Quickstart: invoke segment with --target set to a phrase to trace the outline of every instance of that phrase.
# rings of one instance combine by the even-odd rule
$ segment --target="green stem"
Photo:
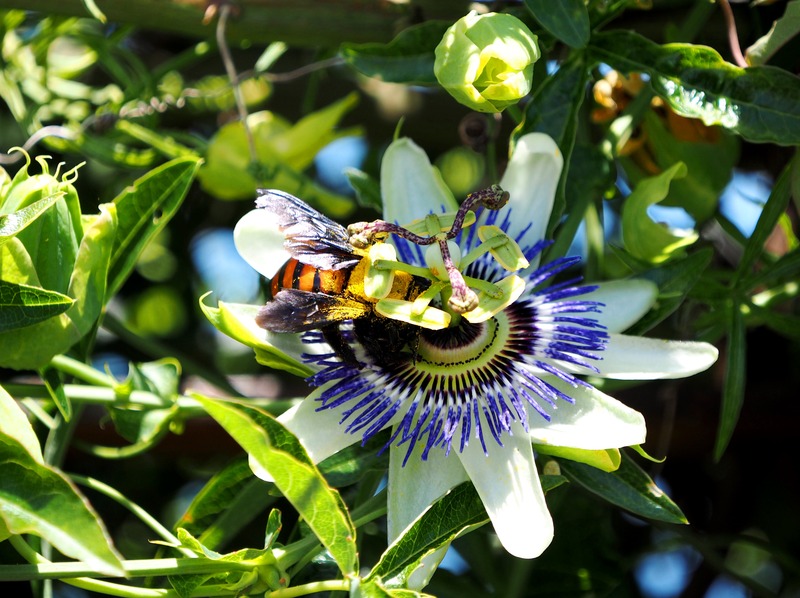
[[[170,356],[177,359],[186,373],[196,375],[210,382],[226,393],[236,396],[240,394],[225,377],[209,366],[198,362],[191,356],[152,339],[142,337],[129,330],[121,321],[110,313],[106,313],[103,319],[103,328],[112,333],[125,343],[135,349],[155,358],[161,358]]]
[[[386,495],[386,490],[384,490],[365,501],[351,511],[351,517],[356,528],[360,527],[386,514],[387,510]]]
[[[117,385],[117,381],[112,377],[103,373],[87,364],[64,355],[57,355],[51,361],[52,366],[62,372],[70,375],[83,381],[96,386],[113,387]]]
[[[327,580],[329,581],[314,582],[288,588],[275,590],[268,593],[269,598],[292,598],[316,593],[340,591],[341,592],[349,592],[351,584],[350,580]]]
[[[174,558],[127,560],[121,562],[127,577],[141,577],[195,574],[212,574],[231,571],[249,571],[254,567],[253,563],[218,560],[198,557],[196,558]],[[17,581],[34,579],[70,579],[79,577],[94,576],[105,577],[109,575],[97,573],[96,569],[84,562],[50,562],[34,551],[18,536],[11,536],[12,544],[22,554],[21,546],[27,546],[25,558],[31,557],[36,563],[25,565],[0,566],[0,581]]]
[[[69,477],[77,483],[97,491],[115,501],[127,509],[136,516],[163,539],[167,542],[176,546],[181,544],[180,540],[167,529],[150,514],[137,504],[132,501],[115,489],[96,479],[75,474],[70,474]],[[195,553],[186,548],[179,548],[187,557],[194,558],[196,557]]]
[[[120,407],[133,406],[148,408],[168,408],[172,403],[166,402],[156,395],[147,391],[132,391],[126,396],[120,396],[111,388],[70,384],[66,384],[63,388],[68,397],[74,401],[92,404],[111,405]],[[37,399],[49,399],[50,395],[44,385],[24,384],[3,384],[4,389],[13,396]],[[274,415],[281,414],[294,404],[296,400],[247,399],[253,406],[258,407]],[[175,404],[183,411],[199,415],[205,412],[197,401],[191,396],[180,395],[175,400]]]
[[[160,134],[152,130],[137,124],[129,120],[121,119],[116,121],[115,126],[117,130],[126,134],[133,138],[149,145],[164,155],[169,158],[176,158],[186,156],[196,156],[196,152],[177,142],[171,137]]]

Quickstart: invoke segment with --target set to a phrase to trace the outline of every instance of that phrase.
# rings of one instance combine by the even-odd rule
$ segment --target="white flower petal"
[[[546,408],[552,419],[549,423],[530,407],[528,411],[530,437],[533,443],[568,447],[589,450],[598,450],[642,444],[646,436],[646,425],[642,414],[628,407],[619,401],[593,388],[589,389],[582,386],[574,388],[567,383],[548,376],[546,380],[575,400],[574,404],[558,401],[555,408],[551,406]]]
[[[548,510],[536,467],[530,440],[521,428],[517,426],[514,436],[503,436],[503,447],[496,446],[490,436],[486,441],[492,443],[488,456],[484,454],[480,442],[474,438],[459,456],[483,503],[502,544],[509,553],[520,558],[536,558],[551,544],[554,533],[553,522]]]
[[[590,361],[599,369],[599,373],[580,367],[573,366],[564,362],[557,362],[559,367],[570,372],[623,380],[637,380],[670,379],[688,377],[708,369],[718,359],[718,350],[712,345],[702,342],[674,341],[631,336],[618,334],[611,334],[605,349],[599,354],[603,359]]]
[[[510,207],[513,211],[508,234],[522,245],[531,246],[544,238],[563,166],[563,157],[554,140],[544,133],[530,133],[519,138],[516,143],[507,168],[499,185],[511,194],[509,203],[504,212]],[[525,230],[523,238],[516,238]]]
[[[383,156],[381,167],[381,190],[383,198],[383,219],[389,222],[396,222],[402,225],[423,217],[432,211],[438,213],[441,205],[447,211],[454,211],[458,209],[458,204],[437,170],[432,166],[428,157],[424,151],[408,138],[399,138],[389,146]]]
[[[265,209],[254,209],[243,216],[236,225],[234,231],[234,242],[238,252],[248,264],[265,277],[271,278],[290,257],[289,253],[284,249],[285,236],[280,232],[273,214]]]
[[[599,289],[582,298],[592,301],[598,301],[605,304],[601,314],[592,314],[592,316],[607,328],[608,332],[622,332],[632,325],[645,315],[654,303],[658,295],[658,286],[648,280],[642,279],[628,279],[599,283]]]
[[[415,520],[435,501],[452,488],[468,479],[467,475],[460,461],[453,454],[446,458],[442,450],[433,450],[426,461],[420,459],[423,444],[419,442],[405,466],[402,465],[406,452],[406,448],[390,447],[387,510],[388,543],[394,542],[411,523]],[[406,580],[407,586],[412,589],[419,590],[426,586],[447,551],[448,545],[423,558],[420,565]]]

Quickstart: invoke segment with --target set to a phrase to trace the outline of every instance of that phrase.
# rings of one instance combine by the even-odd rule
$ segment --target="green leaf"
[[[99,573],[119,577],[124,576],[120,558],[111,544],[107,533],[100,519],[79,491],[62,473],[39,462],[15,439],[4,433],[0,433],[0,518],[12,534],[34,534],[49,542],[63,554],[81,561]]]
[[[764,308],[751,304],[747,307],[751,310],[753,317],[764,322],[773,331],[782,336],[796,340],[800,340],[800,318],[794,316],[781,313],[768,308]]]
[[[50,396],[64,419],[66,423],[71,420],[73,412],[71,402],[64,388],[64,383],[60,373],[55,367],[47,366],[40,371],[40,375]]]
[[[586,464],[606,472],[616,471],[619,468],[621,460],[621,454],[619,449],[606,449],[594,450],[578,449],[570,447],[561,447],[549,445],[534,445],[535,450],[541,454],[558,457],[572,461]]]
[[[422,592],[401,588],[388,588],[383,585],[379,579],[372,579],[370,580],[361,580],[358,584],[357,592],[350,591],[352,596],[358,596],[364,598],[433,598],[433,596]]]
[[[319,469],[329,484],[334,487],[342,487],[354,484],[372,471],[385,471],[387,467],[388,453],[385,449],[387,437],[381,433],[370,439],[365,445],[358,443],[342,449],[318,464]]]
[[[733,283],[734,287],[738,287],[755,265],[758,258],[762,255],[766,241],[772,233],[781,216],[786,212],[791,195],[791,162],[784,170],[775,184],[757,222],[755,229],[748,240],[734,276]]]
[[[37,463],[44,463],[39,441],[27,417],[16,401],[0,385],[0,433],[5,434],[12,438],[26,450]]]
[[[482,525],[489,520],[478,494],[471,482],[464,482],[451,490],[427,509],[402,536],[397,539],[382,556],[380,560],[366,577],[365,581],[380,579],[387,580],[399,574],[407,568],[419,562],[423,557],[448,544],[460,533],[471,527]]]
[[[203,544],[213,549],[223,545],[239,532],[250,524],[256,517],[260,517],[266,507],[277,499],[268,493],[266,482],[254,477],[245,458],[235,460],[212,477],[195,497],[176,525],[199,537]]]
[[[728,338],[725,380],[723,386],[721,412],[714,449],[714,457],[717,462],[722,456],[732,436],[738,421],[744,399],[746,370],[746,328],[741,306],[734,301],[730,308],[729,320],[727,324],[727,334]]]
[[[661,267],[638,273],[637,277],[648,279],[659,286],[659,296],[656,305],[642,318],[628,330],[627,334],[638,336],[642,335],[664,320],[678,309],[690,291],[701,278],[713,258],[714,252],[712,248],[705,248],[682,259],[669,261]]]
[[[186,195],[200,164],[200,159],[193,157],[181,157],[155,168],[129,186],[113,200],[117,210],[118,225],[113,250],[108,280],[108,296],[114,296],[130,274],[146,244],[165,227],[177,211]]]
[[[92,218],[86,228],[78,250],[67,293],[74,301],[67,311],[60,315],[23,328],[0,332],[0,345],[4,348],[0,354],[0,365],[16,369],[38,369],[49,363],[53,356],[65,352],[93,328],[105,304],[107,273],[116,224],[115,208],[112,204],[100,205],[100,214]],[[30,267],[29,261],[24,263],[24,256],[17,254],[19,274]],[[3,253],[10,248],[21,248],[18,238],[0,248]]]
[[[613,161],[606,157],[597,146],[586,143],[577,142],[573,149],[569,165],[570,172],[581,173],[581,176],[566,176],[565,193],[567,216],[558,223],[553,244],[546,251],[543,263],[549,263],[555,259],[566,255],[590,205],[605,196],[607,190],[612,189],[615,183],[616,169]],[[551,219],[551,225],[555,226],[556,222]]]
[[[434,51],[451,23],[447,21],[428,21],[405,29],[388,44],[371,43],[363,44],[343,43],[338,54],[347,64],[364,75],[388,82],[427,85],[435,85],[437,81],[433,69],[435,58]]]
[[[356,531],[348,512],[338,492],[329,487],[308,457],[298,440],[274,419],[262,411],[235,402],[223,402],[199,396],[194,396],[204,408],[248,453],[255,461],[273,477],[276,486],[292,504],[336,561],[343,574],[348,577],[354,576],[358,569],[356,539]]]
[[[72,298],[57,292],[27,285],[17,284],[0,280],[0,332],[26,327],[59,315],[67,311],[74,302]]]
[[[275,555],[269,548],[261,549],[246,548],[231,553],[221,554],[210,549],[184,529],[180,527],[176,533],[182,547],[191,550],[198,556],[217,561],[245,564],[248,568],[232,568],[228,571],[216,573],[210,572],[195,574],[169,575],[170,583],[181,598],[187,598],[197,594],[196,590],[207,581],[213,579],[218,593],[221,582],[232,596],[264,594],[265,590],[275,590],[285,587],[290,579],[280,566]]]
[[[344,170],[344,173],[347,178],[350,185],[356,193],[356,200],[360,206],[373,209],[380,213],[382,212],[382,199],[379,182],[368,174],[356,168],[349,167]]]
[[[562,470],[568,479],[577,483],[611,503],[627,510],[634,514],[658,521],[686,524],[687,520],[679,508],[633,460],[623,452],[620,468],[611,474],[585,464],[564,460],[559,461]]]
[[[139,390],[149,392],[163,400],[164,407],[156,409],[136,410],[124,407],[110,407],[109,412],[118,433],[127,440],[143,449],[149,447],[169,431],[169,426],[179,411],[175,403],[178,394],[180,378],[180,364],[175,359],[166,359],[158,361],[140,364],[129,363],[129,376],[123,385],[127,391]],[[124,454],[129,457],[130,452]]]
[[[710,48],[688,44],[673,44],[659,45],[633,32],[615,31],[594,34],[589,45],[593,57],[624,73],[641,72],[649,74],[653,88],[675,112],[683,116],[701,119],[707,125],[722,125],[752,142],[769,142],[781,145],[797,145],[800,141],[800,79],[781,69],[770,67],[739,68],[724,61],[716,51]]]
[[[13,213],[9,214],[0,215],[0,245],[4,244],[7,240],[15,236],[36,219],[59,199],[65,194],[63,192],[59,192],[39,200]]]
[[[319,185],[302,171],[312,164],[319,151],[331,142],[339,138],[364,134],[360,127],[344,128],[339,127],[340,120],[358,103],[358,94],[352,93],[343,98],[305,116],[294,125],[269,111],[254,112],[246,120],[255,145],[255,161],[251,156],[248,137],[242,121],[235,121],[222,126],[209,143],[203,166],[198,174],[199,181],[205,190],[221,200],[254,200],[257,188],[277,188],[302,198],[306,202],[332,217],[341,218],[351,213],[355,203],[351,199],[329,191]]]
[[[717,207],[720,195],[730,180],[734,166],[739,156],[739,139],[721,128],[706,129],[708,139],[691,141],[678,139],[668,127],[666,122],[653,110],[648,110],[641,125],[647,143],[646,147],[657,167],[663,171],[678,162],[683,162],[687,167],[687,176],[671,181],[668,194],[660,204],[667,206],[680,206],[691,214],[696,221],[703,222],[712,216]],[[633,186],[649,174],[630,157],[624,157],[622,162]]]
[[[745,57],[749,65],[763,65],[773,56],[790,40],[800,33],[800,1],[794,0],[787,3],[784,15],[774,22],[769,32],[760,38],[746,50]]]
[[[74,193],[68,194],[61,193],[54,204],[29,223],[24,229],[19,231],[16,238],[23,242],[32,260],[41,286],[49,290],[63,293],[67,290],[81,240],[78,222],[76,227],[75,219],[80,218],[72,204],[77,205],[78,201]],[[48,192],[48,187],[38,193]],[[46,175],[36,175],[42,177]]]
[[[100,212],[86,228],[75,261],[75,265],[69,285],[68,295],[75,299],[75,303],[66,313],[72,324],[77,330],[79,338],[91,330],[101,313],[108,295],[106,291],[110,262],[117,224],[116,207],[112,204],[104,204],[99,207]]]
[[[747,288],[768,287],[784,282],[796,280],[800,272],[800,250],[795,250],[782,256],[774,262],[765,265],[761,268],[747,276],[743,283]]]
[[[309,376],[313,371],[306,365],[290,355],[300,355],[305,351],[299,335],[277,334],[269,333],[256,325],[256,316],[260,307],[255,305],[227,303],[220,301],[217,308],[208,307],[203,300],[211,294],[209,293],[199,299],[201,310],[209,321],[221,332],[246,345],[255,349],[257,361],[263,365],[276,369],[284,370],[301,377]]]
[[[683,253],[686,246],[694,243],[698,237],[697,233],[678,234],[651,219],[647,213],[647,207],[663,200],[667,195],[673,178],[680,178],[686,175],[687,169],[684,163],[680,162],[658,175],[641,180],[624,203],[622,210],[622,234],[626,250],[636,258],[654,263],[660,263]]]
[[[551,0],[525,0],[525,5],[539,23],[559,40],[574,48],[582,48],[587,45],[590,35],[590,23],[588,10],[585,0],[559,0],[555,2]]]
[[[546,133],[552,137],[561,151],[564,158],[564,169],[556,196],[548,227],[549,234],[560,220],[566,205],[566,182],[571,176],[571,158],[574,146],[578,120],[578,113],[585,97],[589,74],[585,63],[579,59],[573,59],[564,63],[555,74],[547,78],[527,104],[523,120],[512,134],[512,142],[527,133],[536,132]]]

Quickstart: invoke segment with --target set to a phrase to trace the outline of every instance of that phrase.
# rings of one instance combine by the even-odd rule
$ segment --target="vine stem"
[[[64,384],[63,388],[67,396],[73,401],[95,404],[112,404],[116,406],[134,405],[146,408],[167,408],[173,404],[148,391],[139,391],[135,390],[123,396],[117,393],[113,388],[72,384]],[[2,386],[11,396],[38,399],[49,399],[50,395],[43,385],[31,384],[7,383]],[[279,415],[295,404],[298,400],[280,400],[247,398],[249,404],[265,410],[274,415]],[[174,399],[174,403],[183,411],[194,412],[199,415],[206,413],[193,396],[179,395]]]
[[[175,590],[142,588],[90,578],[89,575],[97,575],[96,571],[83,562],[54,563],[46,559],[31,548],[20,535],[11,535],[8,540],[20,554],[32,564],[0,566],[0,581],[13,581],[37,579],[59,579],[73,586],[100,593],[125,598],[182,598]],[[148,577],[158,575],[174,575],[224,572],[234,570],[248,571],[252,569],[251,564],[209,559],[199,558],[129,560],[121,562],[128,577]],[[270,598],[293,598],[319,592],[348,591],[352,582],[348,580],[326,580],[273,591],[269,593]],[[191,596],[218,596],[231,595],[231,587],[221,585],[217,586],[202,586]]]
[[[350,580],[328,580],[326,581],[309,583],[288,588],[275,590],[268,593],[269,598],[293,598],[316,593],[340,591],[343,592],[349,592],[351,584]]]
[[[720,0],[719,3],[725,19],[728,35],[729,44],[733,60],[739,66],[744,68],[748,66],[747,62],[742,53],[739,41],[735,20],[732,9],[728,0]]]
[[[230,4],[224,3],[219,10],[219,18],[216,30],[216,39],[224,66],[230,82],[232,86],[232,90],[239,115],[246,136],[251,162],[258,162],[258,157],[253,135],[247,121],[248,117],[248,113],[241,90],[239,79],[226,38],[226,30],[228,19],[230,16],[232,8]]]
[[[98,370],[87,364],[80,361],[64,355],[56,355],[51,361],[52,366],[63,373],[68,374],[85,382],[98,386],[113,388],[118,382],[112,377]]]
[[[112,487],[96,479],[76,474],[70,474],[69,477],[77,483],[94,490],[110,498],[130,511],[168,543],[178,546],[181,544],[180,540],[143,508]],[[190,558],[196,558],[196,554],[187,548],[180,547],[178,550]]]

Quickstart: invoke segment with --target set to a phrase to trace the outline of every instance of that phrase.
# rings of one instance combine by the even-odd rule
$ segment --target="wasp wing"
[[[322,328],[328,325],[365,316],[372,310],[368,304],[343,297],[293,289],[283,289],[270,301],[260,309],[256,317],[257,325],[271,332],[280,333],[305,331]]]
[[[354,253],[354,249],[349,240],[349,234],[345,228],[314,209],[298,198],[282,191],[270,189],[257,189],[256,207],[265,209],[275,215],[280,230],[286,237],[284,245],[291,256],[303,263],[325,270],[335,270],[355,266],[362,258]]]

